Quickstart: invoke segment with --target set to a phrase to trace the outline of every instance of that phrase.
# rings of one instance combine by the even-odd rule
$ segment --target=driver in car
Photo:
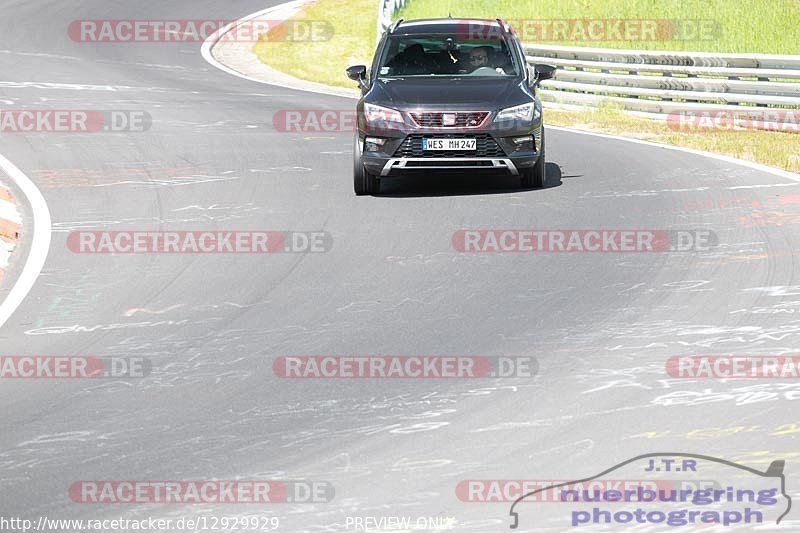
[[[488,50],[484,47],[476,47],[471,50],[469,55],[469,59],[472,69],[475,70],[481,67],[488,67],[489,63]]]
[[[469,54],[469,60],[471,68],[473,72],[482,67],[488,68],[492,68],[489,62],[489,54],[492,49],[487,46],[481,46],[472,49]],[[505,74],[504,69],[497,67],[499,68],[494,69],[497,73],[502,75]]]

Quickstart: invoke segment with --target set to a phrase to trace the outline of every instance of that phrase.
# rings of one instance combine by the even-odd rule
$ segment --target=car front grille
[[[445,128],[449,127],[456,128],[476,128],[482,125],[488,116],[489,112],[410,112],[409,114],[417,125],[421,127],[438,128]]]
[[[460,158],[493,157],[507,157],[502,149],[490,135],[486,134],[473,135],[465,134],[443,135],[425,135],[413,134],[407,136],[403,142],[393,155],[393,157],[434,158]],[[476,138],[476,150],[454,151],[426,151],[422,149],[422,138]]]

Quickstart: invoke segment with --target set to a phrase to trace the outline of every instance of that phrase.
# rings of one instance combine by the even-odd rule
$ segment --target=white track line
[[[0,154],[0,167],[24,194],[31,208],[33,215],[33,233],[30,245],[30,249],[23,270],[6,298],[0,305],[0,328],[5,324],[27,295],[35,283],[45,263],[49,250],[51,239],[51,216],[44,197],[36,186],[24,173],[5,157]]]
[[[293,87],[284,83],[276,83],[247,76],[228,67],[216,60],[211,53],[214,44],[227,32],[236,25],[248,20],[268,13],[301,5],[306,0],[293,0],[293,1],[256,12],[223,27],[205,41],[201,48],[202,57],[211,65],[235,76],[259,83],[327,95],[354,99],[358,98],[322,89],[308,87],[303,80],[297,79],[297,84]],[[764,172],[796,181],[800,181],[800,174],[795,173],[761,164],[732,157],[678,146],[635,139],[608,134],[548,125],[546,128],[550,129],[634,143],[647,146],[682,152],[714,159]]]
[[[206,39],[201,46],[201,55],[211,65],[227,73],[250,81],[274,85],[262,80],[251,77],[230,68],[215,59],[212,53],[213,46],[228,32],[233,28],[250,20],[256,18],[277,13],[282,13],[270,21],[281,21],[290,16],[309,0],[292,0],[292,1],[258,11],[234,21],[224,26],[215,32]]]

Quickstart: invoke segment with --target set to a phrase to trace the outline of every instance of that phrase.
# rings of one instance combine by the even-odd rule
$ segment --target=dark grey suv
[[[347,76],[359,83],[362,94],[357,106],[357,131],[354,149],[354,188],[357,195],[379,193],[381,178],[436,171],[490,173],[519,176],[523,187],[542,187],[546,185],[545,158],[545,135],[542,123],[542,107],[534,91],[540,82],[553,77],[556,68],[545,65],[528,66],[521,46],[513,30],[503,20],[453,19],[397,21],[383,34],[370,69],[363,65],[348,67]]]

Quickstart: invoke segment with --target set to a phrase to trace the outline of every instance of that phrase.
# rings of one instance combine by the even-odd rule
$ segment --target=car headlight
[[[384,127],[396,127],[405,123],[402,115],[399,111],[393,109],[387,108],[372,104],[364,103],[364,109],[365,119],[370,126],[379,128]]]
[[[526,122],[531,122],[534,120],[539,118],[540,112],[534,103],[529,103],[501,110],[496,117],[494,121],[505,121],[510,120]]]

